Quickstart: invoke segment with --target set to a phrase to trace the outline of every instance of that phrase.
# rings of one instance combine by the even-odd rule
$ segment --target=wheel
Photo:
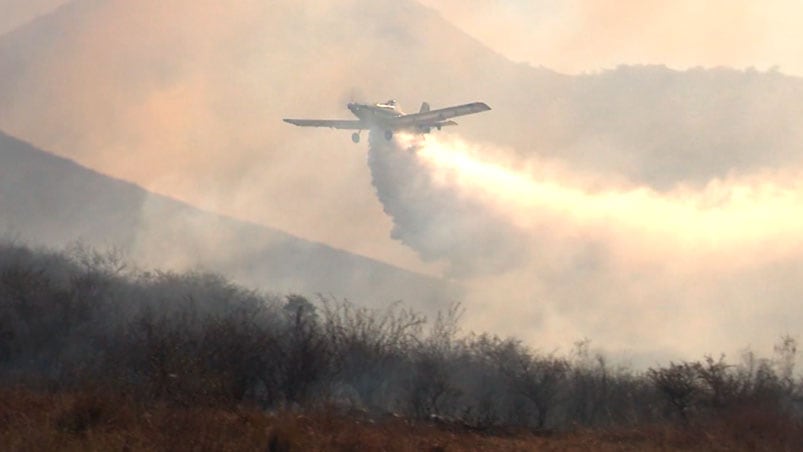
[[[386,140],[390,141],[391,140],[393,136],[393,132],[391,130],[387,130],[384,135]]]
[[[360,137],[359,133],[356,133],[356,132],[352,134],[352,141],[355,143],[359,143],[360,139]]]

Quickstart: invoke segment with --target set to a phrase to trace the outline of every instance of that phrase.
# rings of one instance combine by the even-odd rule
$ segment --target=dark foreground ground
[[[340,413],[332,409],[300,414],[292,412],[267,413],[254,407],[196,406],[190,407],[162,404],[143,404],[125,396],[94,393],[45,393],[22,389],[2,389],[0,393],[0,442],[3,450],[92,450],[101,451],[124,450],[202,450],[319,451],[343,450],[424,451],[504,450],[803,450],[803,427],[790,419],[763,415],[759,411],[741,413],[716,423],[686,427],[668,425],[646,426],[631,429],[541,433],[506,431],[482,432],[444,422],[415,422],[393,417],[372,419],[361,413]]]

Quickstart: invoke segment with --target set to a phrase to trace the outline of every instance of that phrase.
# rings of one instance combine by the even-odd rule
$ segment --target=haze
[[[259,223],[409,269],[447,278],[465,287],[468,327],[502,335],[515,334],[544,349],[567,347],[585,336],[609,351],[643,360],[724,352],[732,354],[749,345],[765,351],[782,334],[798,335],[803,311],[797,300],[803,268],[801,200],[803,92],[798,40],[789,38],[803,11],[796,3],[706,2],[494,2],[323,0],[288,1],[84,0],[68,4],[32,22],[46,3],[12,2],[17,29],[0,39],[0,129],[90,167],[208,210]],[[282,117],[348,118],[345,102],[384,100],[393,96],[410,112],[427,100],[434,108],[472,101],[488,101],[494,111],[459,120],[459,126],[424,139],[401,137],[391,143],[353,144],[345,131],[297,129],[281,122]]]
[[[803,49],[799,36],[799,24],[803,16],[803,4],[793,0],[772,0],[758,3],[748,0],[717,0],[713,1],[613,0],[420,0],[423,4],[432,7],[463,29],[468,30],[486,45],[516,61],[522,61],[567,73],[594,72],[624,64],[664,64],[677,69],[724,66],[739,68],[755,67],[764,70],[777,66],[785,73],[803,75],[803,64],[798,57]]]

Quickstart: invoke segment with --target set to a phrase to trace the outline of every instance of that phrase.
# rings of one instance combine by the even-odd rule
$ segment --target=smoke
[[[477,273],[500,272],[519,263],[524,256],[515,242],[524,239],[522,231],[506,221],[501,212],[496,212],[476,197],[472,196],[460,187],[440,179],[432,166],[431,155],[425,154],[429,147],[415,137],[402,135],[398,140],[388,141],[379,134],[371,133],[368,161],[377,195],[385,211],[393,220],[391,236],[417,251],[423,260],[430,261],[444,259],[448,261],[450,273],[459,276],[465,276]]]
[[[434,274],[438,266],[424,264],[406,247],[387,238],[392,225],[371,191],[362,146],[354,146],[342,131],[297,129],[282,122],[282,117],[341,118],[350,116],[343,103],[350,100],[374,100],[394,96],[407,106],[426,100],[437,106],[482,99],[494,106],[494,113],[466,120],[461,133],[506,144],[520,152],[558,149],[571,156],[573,167],[607,168],[609,173],[668,186],[694,172],[703,176],[726,171],[736,162],[748,168],[796,152],[799,118],[788,106],[801,98],[796,81],[761,76],[633,70],[592,78],[569,79],[511,64],[413,1],[390,2],[310,0],[269,2],[242,0],[234,2],[130,0],[74,1],[0,42],[0,129],[95,169],[209,210],[266,225],[410,269]],[[519,252],[502,249],[484,252],[500,269]],[[714,147],[732,146],[724,160]],[[759,144],[774,152],[753,152]]]
[[[394,54],[383,47],[385,30],[379,26],[366,38],[363,2],[293,1],[266,2],[249,0],[225,3],[206,1],[94,1],[80,0],[14,34],[0,51],[0,128],[45,149],[65,155],[102,172],[137,183],[154,192],[163,193],[205,209],[272,226],[302,237],[417,270],[426,270],[412,252],[386,238],[389,225],[370,191],[362,150],[356,150],[346,135],[330,131],[295,130],[280,119],[287,116],[338,117],[349,114],[342,101],[350,87],[359,87],[367,99],[399,93],[382,76],[385,66],[396,66]],[[365,68],[361,58],[371,59],[380,54],[384,63]],[[396,8],[392,5],[376,5],[374,14]],[[382,80],[381,88],[372,87],[363,80]]]
[[[434,273],[444,269],[472,293],[467,312],[473,329],[517,335],[542,347],[565,345],[585,335],[610,348],[685,351],[689,357],[748,344],[759,346],[803,325],[796,286],[802,275],[799,231],[801,112],[803,83],[780,74],[720,69],[677,72],[661,67],[624,68],[591,76],[570,77],[509,62],[413,1],[324,0],[236,1],[78,0],[0,40],[0,129],[95,169],[208,210],[259,223],[410,269]],[[677,23],[690,24],[681,7],[633,2],[532,2],[506,13],[520,22],[490,24],[491,12],[502,10],[498,2],[477,0],[480,22],[463,28],[471,35],[490,32],[559,58],[527,58],[535,63],[577,71],[620,63],[653,61],[677,66],[756,63],[761,35],[750,26],[742,34],[738,11],[701,6],[718,26],[738,24],[722,34],[704,20],[690,33],[676,34]],[[297,129],[282,122],[282,117],[342,118],[346,101],[386,99],[392,95],[408,106],[427,99],[435,107],[482,99],[495,111],[460,121],[469,143],[440,134],[420,141],[404,136],[390,143],[372,140],[367,172],[363,145],[355,146],[342,131]],[[247,234],[232,234],[216,245],[200,221],[178,219],[166,226],[205,245],[185,255],[161,256],[163,247],[137,241],[150,256],[179,265],[220,256]],[[671,52],[707,51],[701,41],[745,52],[737,60],[707,58],[677,61]],[[165,226],[162,210],[146,202],[143,235]],[[781,50],[801,40],[785,39]],[[472,12],[461,3],[454,11]]]
[[[803,239],[798,232],[803,227],[801,170],[762,172],[745,176],[711,180],[701,188],[683,187],[661,193],[649,187],[607,181],[592,174],[578,174],[560,161],[537,158],[520,159],[515,152],[488,145],[475,145],[444,135],[417,137],[402,135],[390,142],[372,136],[369,164],[379,199],[394,222],[393,237],[416,251],[424,258],[446,261],[453,275],[469,287],[468,311],[475,328],[514,333],[535,343],[557,348],[585,336],[597,339],[606,346],[628,351],[635,357],[653,350],[666,358],[725,350],[735,353],[734,346],[770,344],[781,334],[798,328],[789,320],[803,318],[803,311],[787,303],[797,293],[796,279],[802,276]]]
[[[803,11],[799,2],[791,0],[773,0],[759,4],[745,0],[711,0],[704,2],[685,0],[670,2],[655,0],[561,0],[510,1],[474,0],[469,2],[454,0],[420,0],[425,4],[438,10],[449,20],[478,37],[482,42],[513,59],[572,73],[598,70],[624,64],[665,64],[677,68],[727,66],[768,68],[778,64],[786,72],[799,75],[803,72],[799,59],[801,44],[793,37]]]

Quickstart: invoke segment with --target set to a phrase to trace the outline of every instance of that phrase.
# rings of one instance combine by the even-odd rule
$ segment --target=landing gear
[[[354,133],[353,133],[351,137],[353,142],[355,143],[359,143],[360,139],[360,134],[356,132]]]
[[[393,132],[390,130],[386,130],[384,134],[385,139],[388,141],[390,141],[391,140],[393,136]]]

